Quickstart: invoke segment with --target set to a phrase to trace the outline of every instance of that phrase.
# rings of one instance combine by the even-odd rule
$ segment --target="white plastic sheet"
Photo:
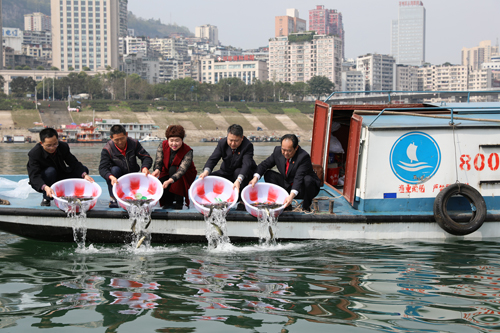
[[[2,177],[0,177],[0,189],[10,189],[8,190],[4,190],[0,191],[0,197],[6,196],[12,198],[27,199],[30,193],[38,193],[28,184],[29,180],[28,178],[23,179],[18,182],[12,181]]]

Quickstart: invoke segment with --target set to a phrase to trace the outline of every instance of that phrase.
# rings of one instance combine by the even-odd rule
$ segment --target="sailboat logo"
[[[432,137],[425,133],[421,132],[411,132],[402,136],[396,141],[391,150],[390,162],[392,171],[398,178],[406,183],[414,184],[423,183],[432,177],[438,169],[440,164],[441,155],[439,147],[437,143]]]

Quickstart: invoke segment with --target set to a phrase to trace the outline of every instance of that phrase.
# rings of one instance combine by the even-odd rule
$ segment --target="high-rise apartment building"
[[[391,55],[395,57],[398,64],[421,66],[425,61],[425,36],[426,12],[422,1],[399,1],[398,19],[392,21],[391,42]]]
[[[424,91],[456,91],[479,90],[484,90],[492,88],[493,77],[492,69],[480,69],[476,71],[468,69],[467,66],[460,65],[448,66],[428,66],[418,68],[418,78],[419,90]]]
[[[480,41],[479,46],[468,48],[462,48],[462,65],[467,67],[471,70],[477,70],[481,68],[483,63],[487,63],[491,62],[492,56],[498,55],[499,50],[497,46],[492,46],[490,40]]]
[[[392,56],[377,54],[366,54],[357,58],[357,69],[363,73],[365,81],[365,91],[381,91],[392,90],[395,70],[395,60]]]
[[[4,65],[4,61],[3,57],[4,49],[3,43],[4,42],[0,43],[0,69],[3,69]],[[0,29],[2,29],[2,36],[3,34],[3,28],[2,15],[0,14]],[[0,0],[0,13],[3,13],[2,12],[2,0]]]
[[[342,58],[344,58],[345,34],[342,19],[342,14],[334,9],[325,9],[323,5],[317,5],[315,9],[309,11],[309,31],[314,31],[320,35],[334,35],[340,38],[342,42]]]
[[[163,59],[173,59],[182,61],[187,60],[188,56],[188,46],[187,41],[183,38],[154,38],[149,40],[150,47],[159,53]]]
[[[217,45],[219,44],[218,35],[218,28],[215,26],[209,24],[205,25],[199,26],[195,28],[195,37],[207,39],[208,40],[210,45]]]
[[[128,0],[119,0],[119,37],[124,37],[128,35]]]
[[[118,45],[119,23],[119,11],[118,0],[51,0],[51,15],[53,42],[53,66],[67,71],[70,67],[80,71],[85,67],[95,70],[109,66],[113,68],[118,68]]]
[[[287,37],[276,37],[269,42],[269,80],[273,81],[290,82],[306,82],[315,76],[324,76],[330,79],[338,89],[341,85],[342,40],[336,36],[316,35],[307,32],[303,33],[291,34]]]
[[[418,67],[416,66],[397,64],[395,68],[393,84],[393,91],[417,91],[419,87],[418,82]]]
[[[51,29],[51,21],[50,16],[48,16],[42,13],[38,12],[37,13],[27,14],[24,15],[24,30],[27,31],[50,31]]]
[[[286,9],[286,16],[275,16],[275,37],[283,36],[287,36],[291,33],[303,32],[306,31],[306,20],[299,18],[299,13],[297,9]]]

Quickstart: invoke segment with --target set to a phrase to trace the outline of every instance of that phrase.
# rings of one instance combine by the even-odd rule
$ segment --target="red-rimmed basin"
[[[274,214],[277,218],[285,208],[284,201],[289,194],[285,189],[275,184],[258,182],[252,189],[251,185],[246,186],[242,191],[241,196],[247,212],[256,217],[261,217],[265,214],[267,214],[263,209],[259,209],[251,205],[257,203],[281,204],[281,206],[275,209],[270,210],[270,214]]]
[[[222,202],[226,202],[230,203],[227,209],[231,209],[237,204],[238,198],[238,190],[233,188],[233,183],[224,178],[216,176],[208,176],[202,179],[198,179],[193,182],[189,190],[189,196],[196,209],[205,216],[209,214],[210,209],[204,206],[205,205],[215,204]]]
[[[54,199],[55,205],[63,211],[67,211],[68,207],[68,201],[61,198],[65,196],[88,197],[93,197],[93,199],[86,201],[82,201],[82,205],[88,211],[95,207],[98,198],[102,193],[102,189],[98,184],[94,182],[90,182],[86,180],[77,178],[72,178],[59,181],[55,183],[50,187],[55,191]],[[77,213],[79,210],[77,206]]]
[[[131,205],[123,200],[130,199],[137,199],[136,195],[140,194],[147,199],[152,199],[148,206],[151,208],[156,205],[163,194],[163,188],[161,182],[156,178],[150,175],[146,176],[142,173],[129,173],[119,178],[117,183],[113,187],[113,194],[120,206],[126,210]]]

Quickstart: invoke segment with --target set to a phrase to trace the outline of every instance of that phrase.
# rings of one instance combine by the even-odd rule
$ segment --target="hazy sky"
[[[368,53],[389,54],[391,23],[393,19],[397,19],[399,2],[395,0],[354,0],[313,2],[305,0],[235,0],[186,0],[182,1],[160,0],[129,0],[129,10],[139,17],[160,19],[164,23],[174,23],[187,27],[194,33],[196,25],[210,24],[218,27],[219,39],[223,45],[230,45],[245,49],[268,45],[269,38],[274,37],[274,16],[286,15],[286,8],[295,8],[299,10],[299,17],[306,20],[309,29],[308,17],[310,9],[314,9],[318,5],[323,5],[329,9],[336,9],[342,13],[345,32],[345,57],[352,58]],[[461,48],[477,46],[481,40],[490,40],[495,46],[500,35],[500,0],[422,0],[426,11],[426,61],[435,64],[441,64],[448,61],[454,64],[461,64]]]

